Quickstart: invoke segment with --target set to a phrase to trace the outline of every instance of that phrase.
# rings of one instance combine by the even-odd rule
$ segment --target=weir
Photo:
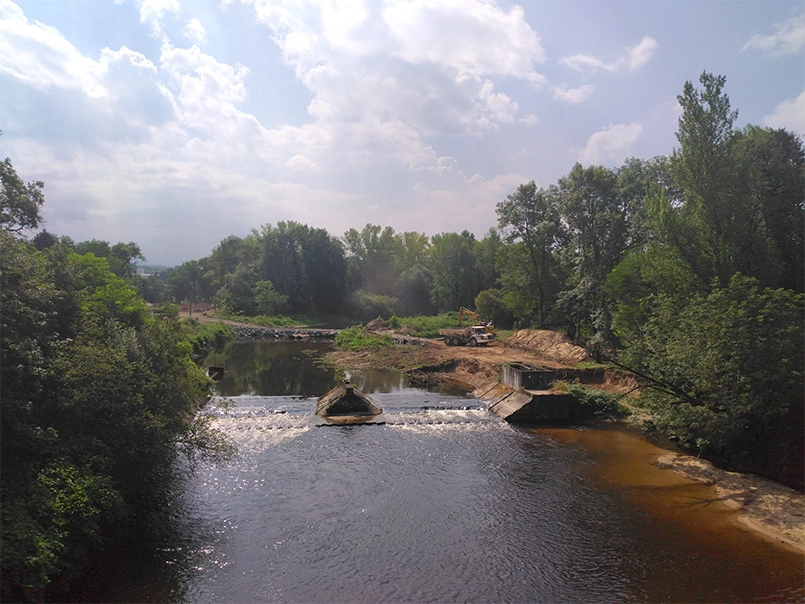
[[[571,421],[585,417],[585,411],[577,400],[570,394],[553,392],[545,389],[555,378],[555,373],[549,370],[533,367],[520,363],[510,363],[501,367],[501,380],[476,389],[473,393],[475,397],[484,402],[489,410],[506,421],[512,423],[534,423],[550,421]]]
[[[343,423],[366,423],[370,419],[382,413],[382,409],[377,405],[373,399],[354,387],[348,379],[343,382],[318,399],[315,411],[316,415],[322,416],[332,422]]]

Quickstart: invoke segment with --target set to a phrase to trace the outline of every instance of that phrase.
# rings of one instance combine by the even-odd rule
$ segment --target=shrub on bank
[[[618,398],[606,392],[596,389],[587,387],[578,383],[559,382],[553,385],[553,389],[571,394],[577,400],[584,406],[590,410],[591,414],[600,417],[623,418],[628,417],[632,412],[624,405],[619,402]]]
[[[395,315],[390,318],[389,322],[392,328],[397,329],[402,329],[406,328],[419,337],[428,338],[438,338],[440,329],[458,327],[458,312],[449,312],[434,316],[399,317]]]
[[[369,349],[376,350],[393,346],[393,340],[387,335],[378,335],[367,332],[365,327],[355,326],[342,330],[337,336],[335,341],[337,349],[352,351],[357,351]]]

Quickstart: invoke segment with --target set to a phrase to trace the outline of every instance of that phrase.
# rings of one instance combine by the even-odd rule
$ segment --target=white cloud
[[[234,67],[217,61],[213,56],[204,53],[195,45],[188,49],[180,49],[164,44],[159,67],[170,77],[177,103],[182,113],[182,120],[186,126],[202,130],[211,135],[219,135],[225,132],[232,133],[241,118],[248,118],[236,109],[236,105],[244,100],[247,94],[244,80],[249,72],[248,68],[241,66]]]
[[[775,128],[784,128],[796,133],[801,137],[805,137],[805,91],[794,99],[787,100],[777,105],[773,113],[763,118],[762,122],[765,126]]]
[[[536,76],[533,64],[545,62],[545,55],[537,35],[525,21],[523,8],[515,6],[507,13],[490,3],[461,0],[420,0],[406,1],[392,0],[384,12],[384,19],[394,42],[393,54],[412,64],[427,62],[456,73],[480,76],[491,74],[506,75],[526,79]]]
[[[269,3],[253,2],[257,18],[271,29],[286,61],[294,67],[297,77],[315,96],[308,113],[328,129],[338,123],[360,121],[365,128],[371,123],[382,124],[397,118],[425,136],[461,132],[475,136],[497,129],[500,123],[515,123],[518,104],[504,92],[496,91],[491,76],[512,76],[540,86],[547,80],[533,66],[545,58],[537,36],[526,22],[522,8],[515,7],[507,12],[489,3],[452,0],[403,2],[392,0],[382,7],[356,0],[331,0],[324,2],[301,2],[288,0]],[[374,116],[377,120],[363,120],[367,116]]]
[[[40,89],[46,89],[51,87],[79,89],[91,97],[102,97],[107,93],[100,80],[104,67],[97,62],[85,57],[56,29],[35,21],[31,23],[18,6],[8,1],[3,1],[0,5],[0,73],[6,73],[30,86]]]
[[[184,35],[192,42],[197,45],[204,44],[207,40],[207,32],[201,23],[197,18],[191,18],[183,30]]]
[[[595,87],[591,85],[583,85],[578,88],[573,89],[569,89],[562,87],[554,87],[554,98],[560,100],[574,104],[582,101],[589,97],[594,92]]]
[[[611,125],[598,132],[594,133],[588,140],[586,147],[579,154],[578,161],[585,165],[599,164],[605,162],[621,162],[628,156],[630,146],[640,138],[643,128],[639,123]]]
[[[162,34],[162,23],[163,19],[168,12],[176,14],[180,13],[180,6],[178,0],[134,0],[139,10],[141,22],[150,26],[154,35],[160,37]]]
[[[760,34],[753,36],[745,45],[742,50],[749,48],[764,51],[768,51],[776,55],[793,54],[800,52],[805,48],[805,13],[794,17],[783,23],[777,24],[775,32],[766,36]]]
[[[578,54],[563,58],[559,61],[577,71],[597,71],[616,72],[625,70],[634,71],[646,64],[651,58],[659,46],[658,42],[653,38],[646,36],[635,46],[625,48],[620,56],[612,61],[606,62],[593,55],[587,54]]]

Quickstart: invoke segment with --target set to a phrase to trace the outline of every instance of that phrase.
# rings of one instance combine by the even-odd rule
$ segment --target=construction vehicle
[[[460,307],[458,322],[459,326],[461,327],[463,319],[465,315],[475,320],[477,325],[458,328],[449,328],[440,330],[440,334],[444,337],[445,344],[449,346],[465,345],[476,346],[485,346],[496,339],[493,326],[491,322],[484,322],[480,315],[464,307]]]

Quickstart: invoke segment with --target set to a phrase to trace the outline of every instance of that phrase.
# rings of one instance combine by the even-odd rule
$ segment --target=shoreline
[[[751,474],[745,474],[719,469],[709,461],[670,451],[660,455],[655,462],[656,467],[672,471],[691,480],[713,486],[719,499],[726,505],[741,512],[737,520],[750,529],[783,546],[805,554],[805,495],[774,481]]]

